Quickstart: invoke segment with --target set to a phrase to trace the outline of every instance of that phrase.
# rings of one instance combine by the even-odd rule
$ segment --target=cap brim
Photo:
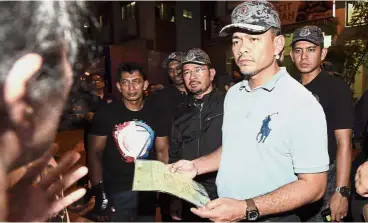
[[[261,33],[266,31],[271,27],[265,27],[257,25],[240,23],[236,23],[234,24],[230,24],[222,28],[219,34],[219,36],[224,37],[228,35],[232,34],[232,32],[231,30],[235,28],[245,29],[246,30],[255,33]]]
[[[294,40],[293,40],[290,45],[291,46],[293,46],[296,42],[301,41],[306,41],[314,44],[318,46],[322,45],[321,44],[321,43],[305,38],[299,38]]]
[[[172,61],[178,61],[180,63],[182,62],[180,60],[169,58],[171,59],[165,59],[165,61],[163,61],[161,65],[163,68],[167,68],[167,65]]]
[[[184,61],[183,60],[182,65],[188,64],[192,64],[205,65],[210,65],[210,63],[201,62],[197,61]]]

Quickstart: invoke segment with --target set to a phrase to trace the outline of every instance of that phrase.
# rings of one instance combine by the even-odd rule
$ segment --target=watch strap
[[[247,210],[258,210],[253,199],[246,199],[245,201],[247,205]]]

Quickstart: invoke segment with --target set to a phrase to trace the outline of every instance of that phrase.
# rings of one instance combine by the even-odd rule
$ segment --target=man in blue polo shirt
[[[280,22],[278,14],[269,2],[247,1],[237,6],[232,13],[232,23],[221,30],[220,36],[232,35],[232,49],[234,58],[245,80],[233,86],[227,93],[224,106],[223,135],[223,145],[216,152],[192,161],[183,160],[168,166],[172,172],[181,172],[191,177],[213,171],[218,170],[217,182],[218,194],[220,198],[209,202],[204,208],[192,209],[192,212],[204,218],[208,218],[214,221],[263,220],[292,221],[298,221],[298,217],[290,211],[318,200],[322,197],[325,191],[329,161],[327,147],[327,132],[325,116],[321,106],[311,93],[289,75],[285,69],[279,67],[277,63],[278,56],[284,47],[284,38],[280,33]]]

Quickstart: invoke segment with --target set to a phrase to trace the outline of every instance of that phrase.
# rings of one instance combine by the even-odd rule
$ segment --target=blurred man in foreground
[[[87,173],[87,169],[83,167],[69,171],[79,158],[79,154],[71,152],[62,158],[58,166],[40,181],[36,183],[33,182],[40,174],[51,157],[49,150],[50,145],[53,141],[59,122],[60,116],[73,80],[72,65],[76,58],[78,45],[82,42],[82,34],[79,28],[79,17],[82,13],[83,3],[79,2],[49,1],[39,1],[35,2],[2,2],[0,9],[1,42],[0,47],[1,57],[0,64],[1,74],[0,83],[1,93],[0,110],[2,117],[0,133],[0,208],[0,221],[44,221],[84,195],[85,189],[78,190],[56,201],[54,196],[72,184]],[[23,166],[25,171],[10,189],[7,180],[7,175],[14,170]],[[59,180],[60,173],[64,177]]]

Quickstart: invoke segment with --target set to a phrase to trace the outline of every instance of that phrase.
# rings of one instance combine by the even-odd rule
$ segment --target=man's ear
[[[121,87],[120,82],[116,82],[116,85],[120,93],[121,91],[122,93],[122,91]]]
[[[327,48],[323,48],[321,54],[321,60],[322,62],[325,58],[328,52],[328,49]]]
[[[42,57],[37,54],[26,54],[17,60],[12,67],[5,81],[4,89],[5,101],[7,103],[12,103],[16,101],[20,98],[25,96],[26,90],[26,84],[29,79],[41,68],[42,64]]]
[[[280,55],[280,53],[284,50],[285,40],[284,36],[283,35],[279,35],[274,38],[274,45],[275,49],[274,51],[274,55]]]
[[[216,74],[216,70],[213,68],[212,68],[208,71],[210,71],[210,80],[213,81]]]
[[[20,58],[15,62],[10,70],[4,83],[4,99],[6,104],[9,109],[9,115],[12,122],[20,124],[24,123],[25,125],[24,117],[29,116],[33,113],[33,108],[26,101],[26,86],[29,79],[33,77],[42,66],[42,57],[37,54],[30,53],[25,55]]]
[[[144,89],[144,91],[147,90],[147,89],[149,85],[149,81],[147,80],[145,80],[144,83],[143,91]]]

